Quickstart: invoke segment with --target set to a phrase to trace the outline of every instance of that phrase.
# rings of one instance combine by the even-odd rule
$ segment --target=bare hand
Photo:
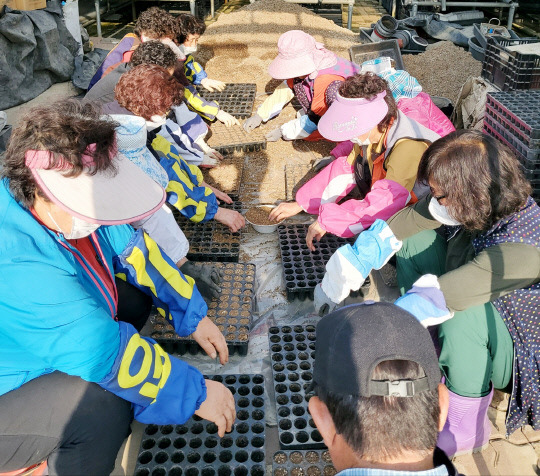
[[[218,120],[223,123],[228,127],[230,127],[236,124],[236,125],[240,126],[240,124],[237,118],[236,118],[230,114],[222,110],[220,110],[217,114],[216,116],[217,120]]]
[[[208,188],[212,190],[212,191],[216,196],[217,199],[222,201],[228,204],[232,204],[234,202],[233,201],[227,194],[212,186],[203,181],[202,183],[201,181],[201,185]]]
[[[218,352],[220,359],[220,363],[224,366],[228,361],[229,353],[225,338],[221,332],[213,322],[208,317],[204,317],[199,323],[195,331],[192,335],[194,339],[212,359],[215,359]]]
[[[210,380],[205,380],[207,395],[206,399],[195,413],[199,417],[215,423],[218,428],[218,435],[222,438],[226,432],[231,432],[236,416],[234,397],[228,388],[223,385],[222,383]]]
[[[295,201],[296,202],[284,202],[280,203],[277,207],[273,209],[269,215],[269,219],[275,221],[280,221],[284,219],[295,215],[303,211],[299,204]]]
[[[224,208],[219,207],[217,212],[214,217],[217,221],[229,227],[230,230],[234,233],[236,232],[245,226],[245,219],[241,214],[236,211]]]
[[[308,231],[306,238],[306,243],[308,247],[311,251],[315,251],[315,246],[314,248],[313,242],[315,239],[318,243],[326,233],[326,232],[320,225],[317,220],[309,226]]]

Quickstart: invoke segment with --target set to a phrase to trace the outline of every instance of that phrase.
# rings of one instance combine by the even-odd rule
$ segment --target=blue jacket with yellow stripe
[[[167,173],[170,180],[166,189],[167,195],[167,202],[173,206],[184,216],[194,222],[204,222],[213,218],[218,211],[218,200],[211,189],[202,185],[203,179],[202,173],[199,167],[189,164],[183,160],[178,150],[174,145],[158,132],[153,137],[149,145],[149,149],[158,159],[160,163]]]
[[[0,183],[0,313],[3,322],[0,328],[0,396],[39,376],[58,370],[97,384],[132,403],[136,419],[144,423],[177,424],[185,422],[207,397],[203,376],[194,368],[165,352],[152,339],[140,336],[130,324],[113,320],[116,309],[115,297],[109,293],[100,278],[85,261],[84,257],[65,239],[42,225],[12,197],[5,179]],[[168,317],[179,335],[186,336],[192,333],[208,310],[191,277],[183,275],[150,237],[140,230],[136,232],[129,225],[101,227],[90,237],[97,253],[101,254],[107,268],[151,296],[162,314]]]

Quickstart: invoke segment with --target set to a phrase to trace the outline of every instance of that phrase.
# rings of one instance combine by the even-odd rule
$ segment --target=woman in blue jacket
[[[234,399],[224,385],[204,379],[196,369],[163,351],[153,340],[137,334],[146,317],[127,311],[125,304],[138,294],[149,295],[160,312],[169,318],[179,336],[192,335],[212,358],[219,354],[222,365],[228,361],[227,345],[217,327],[206,317],[207,307],[190,277],[182,274],[171,260],[147,234],[126,224],[143,218],[159,209],[165,200],[165,191],[115,147],[115,122],[99,119],[99,112],[91,105],[72,100],[32,110],[13,133],[5,158],[0,185],[0,395],[0,472],[12,471],[47,461],[49,475],[109,474],[133,417],[144,423],[181,424],[194,413],[217,424],[221,436],[230,429],[235,418]]]

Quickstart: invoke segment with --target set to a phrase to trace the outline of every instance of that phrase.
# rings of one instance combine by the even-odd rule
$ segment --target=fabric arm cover
[[[307,115],[302,115],[301,117],[290,121],[286,123],[281,126],[282,138],[288,140],[302,139],[309,136],[312,133],[317,130],[317,124],[312,121]]]
[[[355,186],[354,171],[352,167],[347,161],[347,157],[345,156],[337,159],[323,169],[314,177],[301,187],[298,190],[295,197],[298,204],[308,213],[318,215],[322,204],[336,202],[347,195]]]
[[[163,252],[154,240],[141,230],[137,230],[123,252],[113,259],[114,271],[131,284],[151,297],[159,312],[170,321],[179,336],[188,336],[195,331],[199,323],[207,314],[207,306],[195,285],[193,278],[186,276],[177,268],[175,263]]]
[[[188,55],[184,63],[184,72],[187,79],[192,83],[197,85],[201,83],[201,81],[207,77],[207,73],[204,70],[200,64],[195,61],[192,55]]]
[[[396,238],[388,225],[383,220],[376,220],[369,230],[362,232],[353,245],[345,245],[339,248],[332,256],[326,266],[326,272],[321,284],[323,291],[333,302],[338,303],[344,300],[351,292],[359,289],[369,274],[373,269],[379,269],[402,247],[402,242]]]
[[[285,105],[294,98],[294,93],[289,87],[286,82],[282,82],[257,110],[257,114],[266,122],[279,114]]]
[[[376,219],[387,220],[407,205],[411,198],[409,191],[403,186],[392,180],[384,179],[377,181],[363,200],[348,200],[340,204],[334,203],[321,204],[319,215],[319,224],[326,231],[342,237],[352,237],[370,227]]]
[[[176,148],[162,136],[158,134],[151,144],[152,148],[159,158],[160,163],[166,171],[169,178],[169,182],[166,190],[168,203],[174,207],[184,216],[194,222],[204,222],[213,218],[217,212],[218,208],[217,198],[210,188],[203,186],[199,186],[202,182],[202,174],[199,168],[188,164],[180,157]]]
[[[404,295],[396,300],[395,304],[414,315],[419,322],[425,327],[437,325],[453,317],[454,313],[449,310],[439,284],[438,279],[435,275],[428,274],[421,277],[414,283],[412,288]]]
[[[343,157],[343,156],[348,157],[349,155],[352,151],[354,147],[354,143],[350,141],[343,141],[345,142],[338,143],[334,149],[329,153],[336,158]]]
[[[190,110],[185,102],[183,102],[179,105],[171,108],[174,113],[176,122],[185,134],[190,138],[192,142],[196,142],[200,138],[204,139],[208,132],[209,128],[203,120],[200,115]]]
[[[189,108],[197,113],[202,117],[210,121],[214,121],[220,109],[219,104],[215,101],[208,101],[204,99],[192,85],[189,85],[184,87],[184,97],[186,101]]]
[[[119,350],[112,366],[106,376],[97,383],[103,388],[132,403],[134,411],[134,418],[142,423],[163,424],[182,424],[190,418],[206,398],[206,385],[200,372],[186,363],[168,354],[152,339],[139,335],[131,324],[119,321]]]

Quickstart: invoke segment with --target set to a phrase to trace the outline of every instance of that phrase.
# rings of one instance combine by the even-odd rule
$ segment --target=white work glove
[[[212,168],[218,165],[218,160],[213,157],[212,157],[205,154],[204,153],[202,162],[200,163],[200,167],[207,168]]]
[[[226,88],[226,83],[206,77],[206,78],[202,79],[200,84],[207,90],[211,92],[216,91],[222,91]]]
[[[281,128],[279,127],[275,129],[266,134],[265,137],[268,142],[273,142],[277,141],[282,138]]]
[[[240,126],[240,124],[237,118],[236,118],[230,114],[220,109],[216,116],[217,119],[228,127],[230,127],[236,124],[236,125]]]
[[[338,305],[329,298],[322,289],[320,282],[315,288],[314,293],[314,302],[315,312],[319,314],[322,317],[327,314],[334,311]]]
[[[245,131],[249,133],[250,132],[254,129],[260,126],[262,122],[262,117],[256,113],[244,121],[243,127]]]
[[[223,155],[221,154],[216,150],[212,148],[206,143],[202,137],[199,137],[198,139],[194,141],[197,146],[202,150],[204,154],[208,156],[217,160],[223,160]]]

